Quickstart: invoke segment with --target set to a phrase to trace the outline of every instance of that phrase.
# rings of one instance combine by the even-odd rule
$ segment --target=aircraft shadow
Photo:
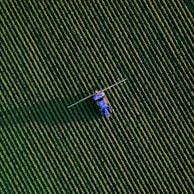
[[[2,124],[6,126],[13,126],[19,124],[23,125],[36,122],[37,124],[46,125],[61,125],[69,123],[75,123],[83,121],[90,121],[96,119],[100,116],[98,112],[97,107],[93,106],[95,105],[91,98],[69,109],[66,107],[68,106],[67,99],[60,98],[56,98],[51,100],[39,102],[35,102],[25,106],[21,106],[17,108],[13,108],[9,110],[2,111],[1,114],[3,119],[2,120]]]

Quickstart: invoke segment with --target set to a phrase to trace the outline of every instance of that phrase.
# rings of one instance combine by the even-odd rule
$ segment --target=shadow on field
[[[99,117],[98,111],[95,107],[93,103],[90,99],[79,104],[69,109],[67,107],[67,99],[63,99],[57,98],[55,99],[42,102],[35,102],[29,105],[23,106],[5,111],[2,112],[3,118],[3,124],[8,125],[6,126],[11,126],[19,124],[24,125],[22,124],[27,124],[36,122],[38,124],[48,125],[50,126],[54,125],[56,126],[71,123],[75,123],[83,121],[90,121],[95,119]]]
[[[194,13],[194,5],[191,0],[183,0],[183,1],[188,8],[189,8],[192,13]]]

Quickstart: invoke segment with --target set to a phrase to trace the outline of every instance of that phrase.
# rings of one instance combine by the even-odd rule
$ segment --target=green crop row
[[[190,193],[192,186],[192,167],[191,163],[192,137],[191,95],[192,81],[192,68],[191,13],[185,5],[180,2],[166,2],[154,3],[150,1],[88,1],[36,1],[32,0],[25,3],[3,1],[2,6],[2,90],[2,94],[0,98],[2,103],[2,126],[1,130],[2,148],[2,193],[152,193],[156,192],[165,193]],[[129,80],[105,92],[114,111],[109,120],[100,116],[97,109],[90,99],[83,102],[69,109],[66,107],[77,101],[124,78]]]

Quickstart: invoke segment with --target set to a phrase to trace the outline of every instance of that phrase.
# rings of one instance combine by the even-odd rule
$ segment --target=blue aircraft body
[[[123,82],[127,80],[128,79],[124,79],[100,91],[95,91],[95,93],[88,96],[80,100],[69,106],[67,107],[69,108],[87,99],[92,97],[93,99],[96,103],[99,109],[101,115],[108,117],[111,115],[109,114],[113,112],[112,111],[107,98],[106,97],[104,91],[105,91]]]
[[[108,117],[110,116],[110,114],[112,111],[110,107],[107,99],[104,92],[95,92],[94,97],[93,95],[93,100],[96,102],[99,109],[101,115]]]

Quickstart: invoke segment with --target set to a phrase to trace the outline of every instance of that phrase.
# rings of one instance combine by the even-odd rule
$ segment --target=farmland
[[[191,114],[193,78],[192,57],[192,9],[183,1],[160,2],[135,0],[111,1],[106,0],[76,1],[50,0],[34,1],[8,1],[4,0],[0,2],[2,11],[1,24],[2,43],[1,52],[1,146],[1,182],[0,193],[127,193],[192,193],[192,159],[191,155],[193,142],[192,123],[193,119]],[[87,100],[69,109],[67,107],[74,102],[110,85],[125,78],[129,80],[105,92],[114,111],[109,119],[100,117],[92,101]]]

